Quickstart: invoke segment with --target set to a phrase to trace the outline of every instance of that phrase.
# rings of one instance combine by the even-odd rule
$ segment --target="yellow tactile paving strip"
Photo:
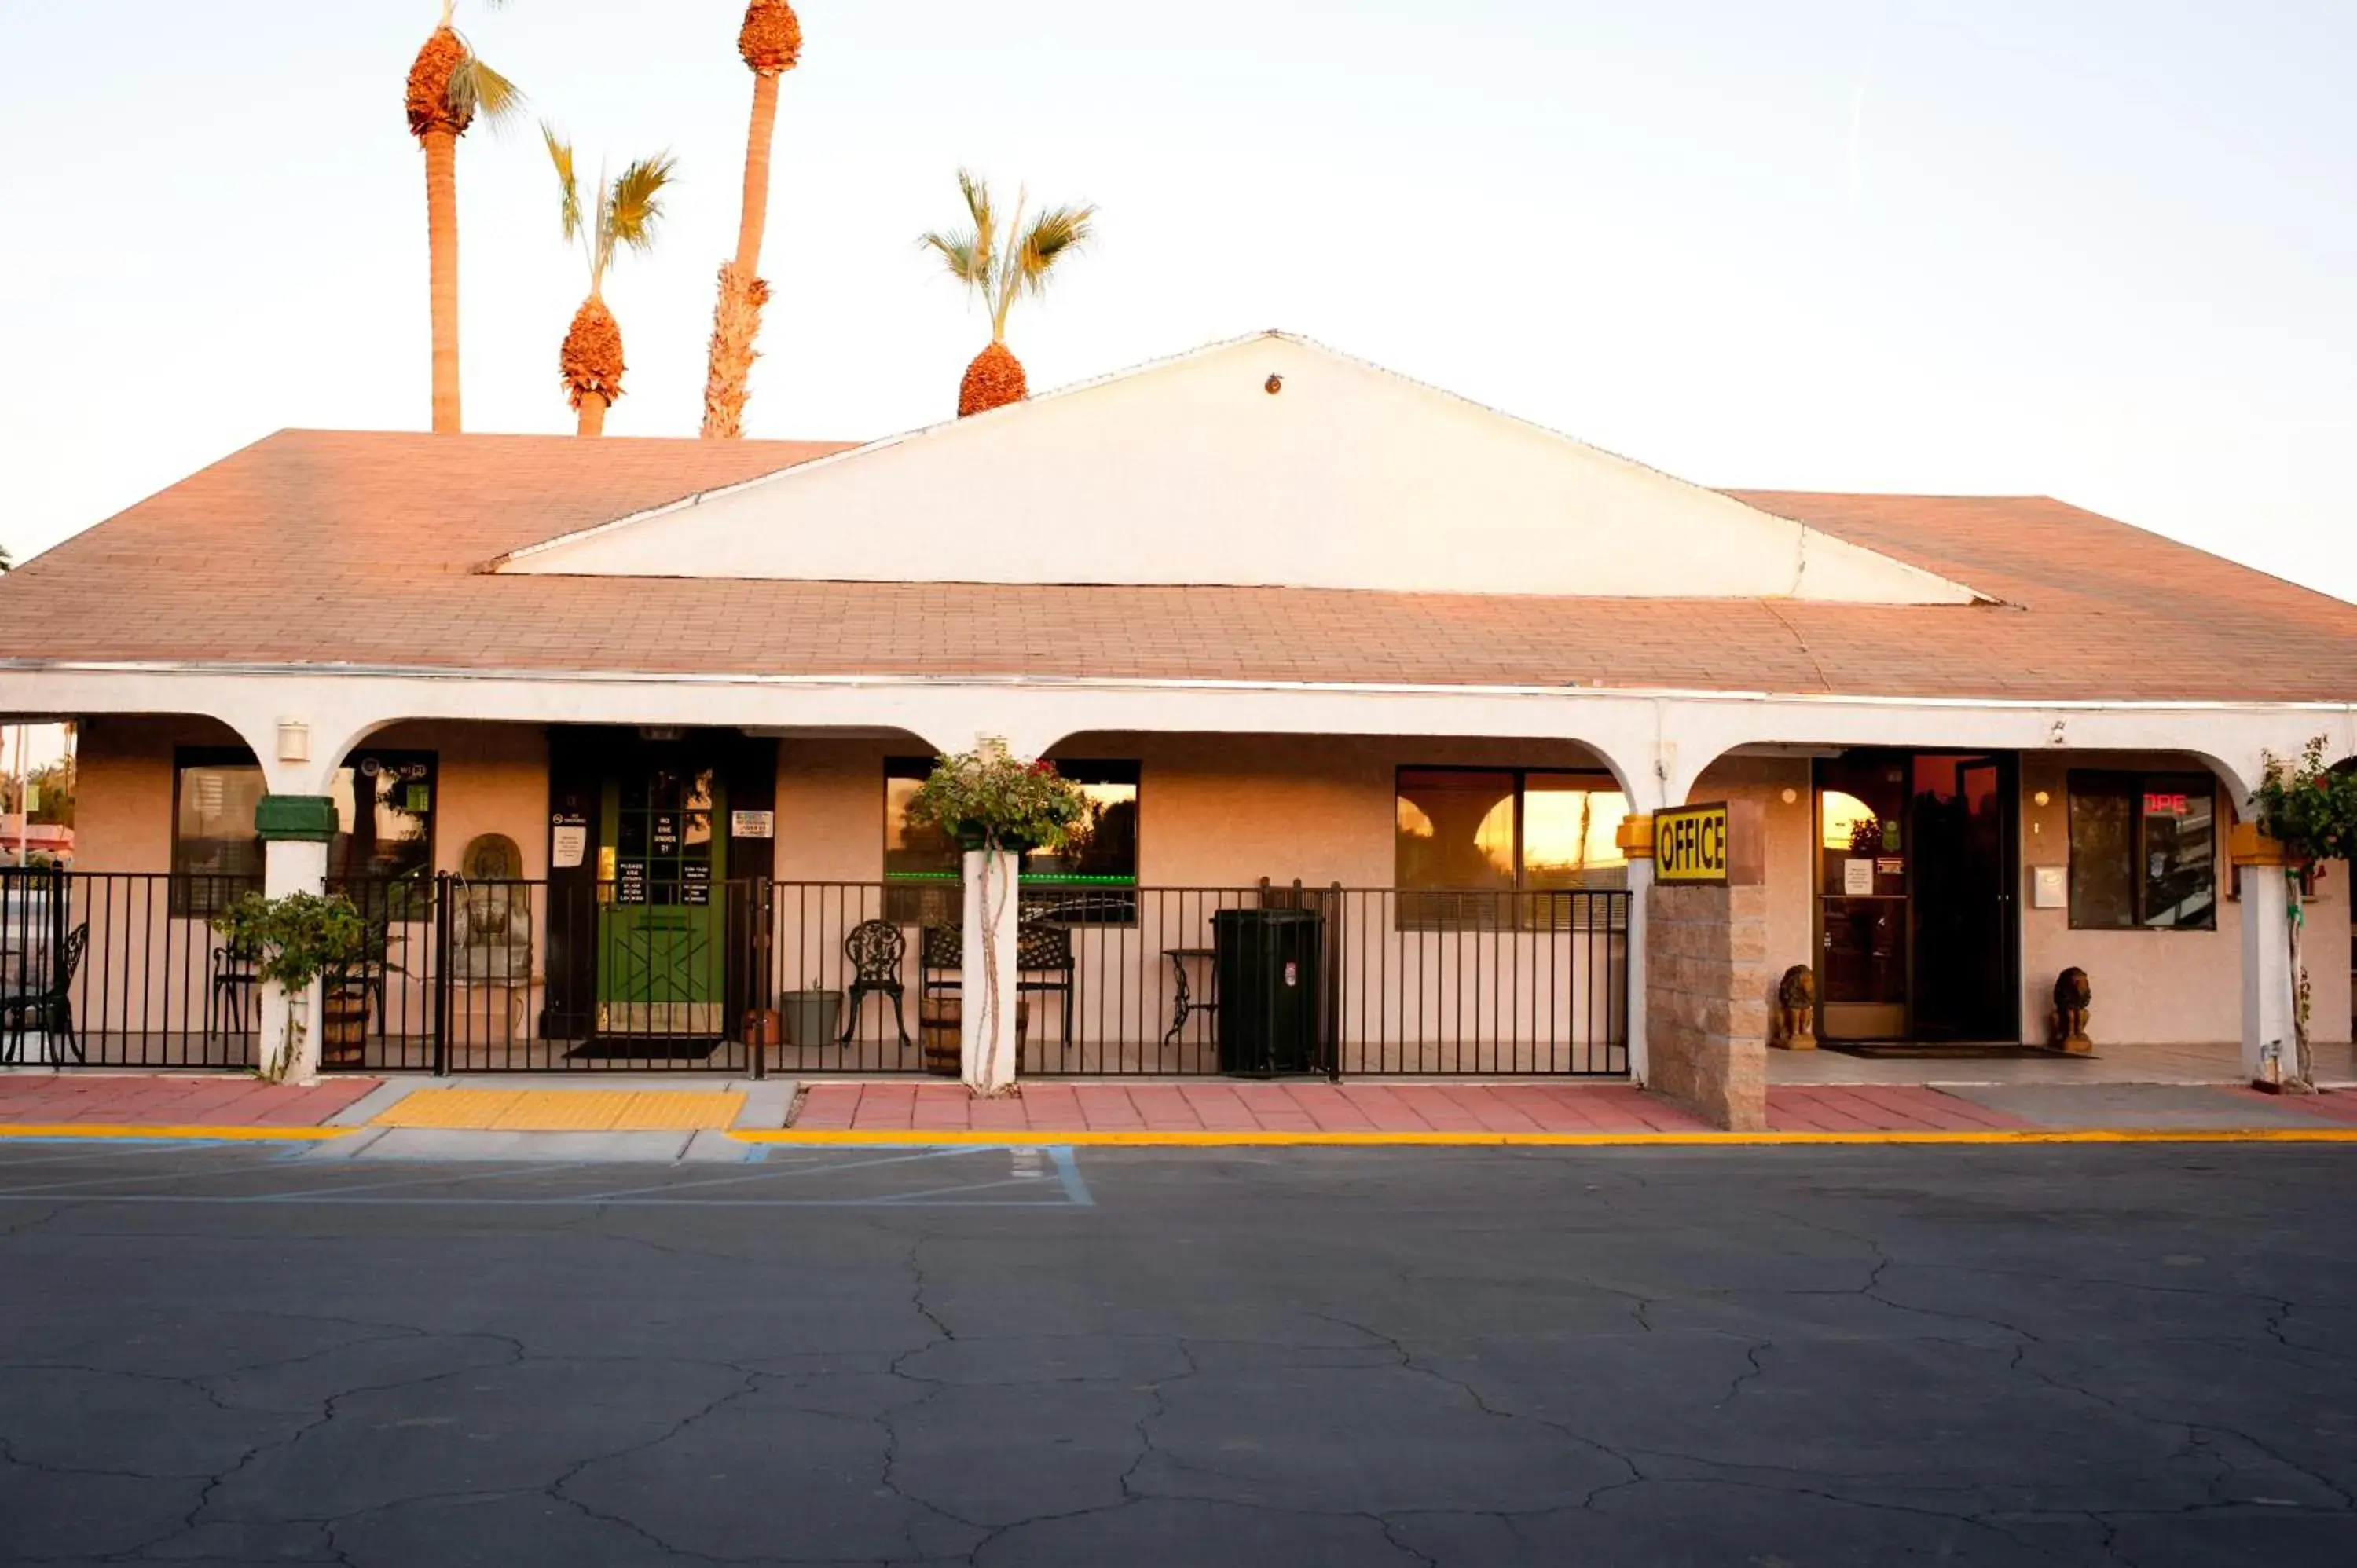
[[[742,1109],[745,1096],[736,1091],[512,1090],[452,1089],[418,1090],[404,1098],[372,1119],[375,1125],[455,1130],[558,1132],[599,1131],[685,1131],[728,1128]]]

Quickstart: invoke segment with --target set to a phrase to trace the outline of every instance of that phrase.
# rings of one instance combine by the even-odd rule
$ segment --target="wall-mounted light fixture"
[[[1798,791],[1793,788],[1788,786],[1781,790],[1781,798],[1783,803],[1787,805],[1796,804],[1798,798]]]
[[[2051,802],[2051,796],[2049,791],[2041,789],[2034,792],[2032,799],[2035,805],[2042,809],[2048,807]]]
[[[1265,391],[1271,396],[1279,394],[1283,387],[1283,378],[1281,374],[1272,373],[1267,378],[1265,383]]]
[[[278,761],[299,764],[309,760],[309,728],[305,721],[288,718],[278,721],[276,749]]]

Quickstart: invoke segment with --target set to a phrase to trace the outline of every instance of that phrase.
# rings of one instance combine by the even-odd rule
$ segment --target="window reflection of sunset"
[[[1475,832],[1474,843],[1493,868],[1501,874],[1511,876],[1513,870],[1513,801],[1511,796],[1501,800],[1489,811]]]
[[[1398,829],[1401,832],[1415,838],[1429,839],[1435,836],[1436,828],[1429,815],[1413,800],[1403,795],[1397,799]]]
[[[1524,864],[1531,873],[1622,865],[1625,860],[1617,842],[1617,831],[1628,810],[1625,795],[1615,790],[1545,790],[1533,787],[1526,795],[1523,843]]]
[[[1827,789],[1822,795],[1823,830],[1822,843],[1825,849],[1847,850],[1859,841],[1856,832],[1861,824],[1879,825],[1879,814],[1856,797],[1842,791]]]

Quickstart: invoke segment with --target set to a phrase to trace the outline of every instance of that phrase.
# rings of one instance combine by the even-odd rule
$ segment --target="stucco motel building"
[[[2096,1049],[2180,1045],[2268,1078],[2291,1039],[2284,873],[2229,852],[2266,753],[2357,753],[2357,608],[2049,499],[1715,491],[1291,337],[1272,333],[1214,346],[967,420],[861,445],[284,432],[231,455],[0,579],[0,716],[79,725],[78,856],[71,875],[19,896],[0,992],[62,991],[72,1006],[0,1051],[69,1063],[229,1067],[251,1061],[274,1000],[208,921],[243,889],[342,888],[369,915],[376,946],[326,1004],[328,1067],[912,1072],[972,980],[960,855],[904,815],[929,757],[991,736],[1059,762],[1092,801],[1086,833],[1021,865],[1016,972],[1024,1075],[1300,1070],[1362,1074],[1625,1074],[1706,1100],[1755,1069],[1789,968],[1813,972],[1815,1038],[1868,1057],[2046,1046],[2059,973],[2086,972]],[[1755,827],[1761,875],[1708,908],[1664,904],[1633,816],[1724,800]],[[2350,1040],[2349,875],[2328,866],[2306,907],[2317,1041]]]

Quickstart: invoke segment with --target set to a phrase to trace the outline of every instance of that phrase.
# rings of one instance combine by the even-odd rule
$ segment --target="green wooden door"
[[[717,1036],[724,1033],[726,815],[726,787],[709,758],[682,754],[653,757],[608,780],[603,792],[597,944],[597,1031],[601,1036]]]

